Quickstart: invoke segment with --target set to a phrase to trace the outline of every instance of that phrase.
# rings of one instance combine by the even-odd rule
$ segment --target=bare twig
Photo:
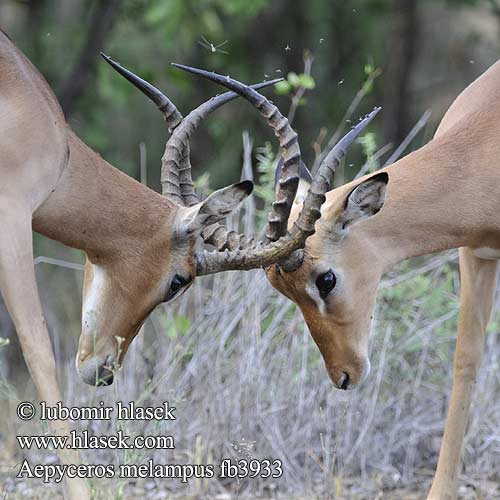
[[[243,162],[241,180],[247,179],[248,180],[253,180],[252,155],[253,142],[249,135],[248,131],[244,131],[242,135],[243,145]],[[253,196],[249,196],[245,204],[246,211],[244,221],[244,233],[249,235],[254,233],[255,209],[255,200]]]
[[[147,185],[147,152],[146,147],[144,142],[139,143],[140,161],[140,182],[145,185]]]
[[[319,167],[323,160],[339,140],[348,122],[351,118],[361,102],[368,93],[374,81],[381,73],[381,69],[377,69],[372,71],[352,101],[341,120],[337,128],[329,140],[325,149],[316,156],[312,169],[312,174],[314,175]]]
[[[61,105],[67,117],[71,115],[75,108],[75,104],[94,75],[99,58],[99,51],[103,50],[105,42],[110,33],[119,13],[123,0],[111,0],[104,2],[96,2],[90,21],[86,40],[83,46],[72,70],[67,78],[61,86],[58,95]]]
[[[370,169],[371,164],[376,161],[386,153],[393,147],[391,143],[388,143],[375,152],[372,157],[367,160],[358,172],[355,177],[356,179],[361,177],[367,173]]]
[[[431,110],[426,110],[397,149],[394,152],[385,163],[384,166],[390,165],[396,161],[402,154],[410,144],[419,132],[424,128],[428,121],[431,115]]]
[[[45,263],[61,267],[83,271],[85,266],[80,264],[69,262],[64,260],[47,257],[43,256],[40,256],[34,259],[34,265],[37,265],[41,263]]]
[[[300,86],[295,93],[292,98],[292,100],[287,118],[291,125],[295,117],[296,112],[302,98],[306,90],[305,86]],[[311,54],[310,50],[305,50],[303,55],[304,67],[304,74],[310,77],[311,71],[312,63],[314,59]]]

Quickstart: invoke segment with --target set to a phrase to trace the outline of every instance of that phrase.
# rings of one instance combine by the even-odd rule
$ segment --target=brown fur
[[[366,371],[367,350],[371,316],[381,275],[403,259],[452,248],[467,247],[460,251],[462,278],[462,298],[453,394],[437,472],[429,499],[455,499],[457,471],[472,387],[481,356],[485,329],[490,311],[497,266],[496,262],[481,260],[474,255],[474,250],[485,247],[500,249],[500,168],[498,117],[500,113],[500,63],[498,62],[458,97],[444,117],[434,140],[422,148],[383,170],[389,175],[387,195],[381,212],[354,224],[343,233],[338,227],[347,195],[357,185],[366,181],[370,175],[329,192],[315,234],[306,241],[304,265],[294,273],[280,273],[274,265],[266,271],[273,286],[297,303],[322,354],[330,377],[336,383],[344,372],[348,373],[353,387],[360,382]],[[337,284],[321,306],[311,295],[316,277],[331,268],[337,275]],[[300,207],[295,207],[295,217]]]
[[[155,306],[164,300],[175,275],[180,276],[188,285],[196,275],[195,242],[204,225],[219,221],[239,204],[250,192],[248,183],[230,186],[216,192],[199,204],[188,208],[180,206],[130,178],[113,167],[82,142],[66,124],[57,100],[41,75],[4,34],[0,34],[0,125],[2,132],[0,143],[2,148],[0,202],[11,211],[5,217],[23,217],[35,230],[48,237],[84,251],[88,258],[84,280],[82,333],[77,361],[78,370],[83,379],[90,382],[96,378],[96,369],[122,360],[132,340],[147,316]],[[2,290],[2,294],[11,294],[13,304],[22,300],[14,290]],[[122,341],[119,353],[117,337]],[[36,288],[32,279],[28,286]]]

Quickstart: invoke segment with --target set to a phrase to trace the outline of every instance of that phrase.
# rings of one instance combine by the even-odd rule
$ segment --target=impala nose
[[[342,372],[335,385],[338,389],[347,390],[350,386],[350,378],[348,373],[346,372]]]
[[[98,373],[98,374],[95,385],[98,386],[111,386],[114,380],[114,376],[113,371],[106,365],[104,365],[99,368]]]
[[[112,370],[113,362],[109,355],[102,359],[96,356],[87,359],[83,362],[79,363],[77,360],[77,371],[82,381],[89,385],[101,387],[102,386],[108,386],[112,384],[114,379],[114,374]]]
[[[357,363],[352,362],[348,365],[341,368],[332,368],[328,370],[331,379],[335,387],[342,390],[353,390],[361,384],[366,378],[370,370],[370,362],[367,357],[361,361],[355,362]]]

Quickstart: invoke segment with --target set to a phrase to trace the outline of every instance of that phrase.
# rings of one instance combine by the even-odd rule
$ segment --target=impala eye
[[[172,299],[176,295],[179,290],[191,282],[191,277],[185,278],[177,274],[173,278],[165,298],[165,302]]]
[[[335,286],[337,280],[335,275],[331,269],[325,273],[318,276],[315,283],[318,290],[322,299],[324,299]]]

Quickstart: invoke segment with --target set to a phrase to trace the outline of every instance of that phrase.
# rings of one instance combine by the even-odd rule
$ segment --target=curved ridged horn
[[[321,217],[321,207],[326,199],[325,195],[332,188],[336,169],[342,159],[350,146],[364,129],[380,111],[382,107],[376,107],[367,115],[342,138],[338,142],[325,158],[321,164],[316,175],[314,177],[300,213],[294,224],[293,228],[295,233],[300,236],[301,243],[297,250],[288,257],[280,262],[280,266],[287,272],[293,271],[300,267],[303,258],[302,250],[308,237],[315,233],[315,222]]]
[[[181,187],[186,194],[184,198],[187,205],[190,206],[198,202],[194,191],[194,187],[190,179],[190,167],[187,166],[185,160],[189,153],[188,147],[191,134],[195,131],[200,122],[210,113],[227,102],[236,98],[238,94],[234,92],[228,92],[214,97],[202,104],[188,114],[174,131],[166,146],[162,161],[161,183],[163,192],[169,194],[169,190],[173,183],[178,179]],[[282,80],[282,78],[272,80],[252,85],[252,88],[260,89],[274,84]],[[189,172],[189,179],[186,177]]]
[[[198,200],[194,190],[194,186],[191,175],[190,153],[188,140],[184,140],[184,147],[174,171],[164,168],[162,163],[162,190],[164,195],[174,198],[180,204],[190,206],[196,204]],[[102,58],[121,75],[152,100],[164,116],[170,134],[183,121],[183,117],[171,100],[158,89],[103,53],[101,53]],[[189,123],[192,119],[191,115],[200,115],[199,120],[224,104],[239,96],[233,92],[227,92],[221,95],[216,96],[201,105],[186,117]],[[217,232],[212,231],[212,235],[208,242],[213,243],[227,239],[227,234],[220,230],[224,226],[219,226]],[[260,89],[275,84],[283,79],[279,78],[253,85],[253,88]],[[234,235],[229,239],[234,242]],[[198,120],[193,129],[194,130],[199,122]]]
[[[158,89],[154,86],[141,78],[102,52],[99,53],[107,63],[121,75],[147,96],[158,108],[163,115],[170,133],[177,126],[179,125],[183,118],[181,114],[171,100]]]
[[[254,105],[265,118],[268,124],[272,128],[280,143],[284,163],[283,172],[272,208],[268,218],[268,224],[265,236],[271,241],[275,241],[286,233],[288,219],[298,187],[301,158],[297,135],[291,127],[286,117],[282,115],[276,106],[263,96],[250,87],[230,77],[186,66],[173,63],[174,66],[189,72],[206,78],[220,84],[237,93]]]
[[[271,265],[278,262],[286,272],[292,271],[300,267],[303,259],[303,250],[307,238],[314,233],[315,222],[319,219],[321,206],[326,199],[325,194],[331,188],[336,168],[349,147],[380,110],[382,108],[376,108],[362,120],[345,135],[330,152],[322,163],[313,181],[300,213],[291,230],[277,241],[239,250],[219,252],[209,252],[205,251],[197,254],[197,275],[204,275],[231,270],[247,270]]]

